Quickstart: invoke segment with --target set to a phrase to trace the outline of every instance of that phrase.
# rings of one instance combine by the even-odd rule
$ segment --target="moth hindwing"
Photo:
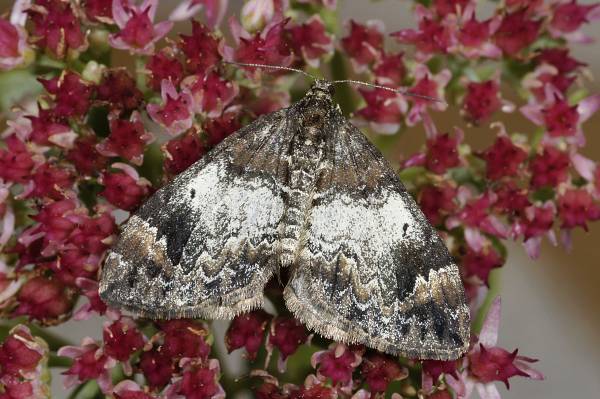
[[[333,102],[331,83],[317,80],[303,99],[289,107],[262,117],[230,136],[203,158],[153,195],[124,226],[120,238],[107,257],[101,276],[100,295],[110,305],[153,319],[188,318],[231,318],[240,313],[262,306],[264,286],[280,268],[288,268],[290,278],[283,292],[287,306],[301,322],[324,336],[348,343],[359,343],[378,350],[414,358],[455,359],[465,352],[469,343],[469,314],[458,269],[444,244],[381,154],[360,131],[347,121]]]

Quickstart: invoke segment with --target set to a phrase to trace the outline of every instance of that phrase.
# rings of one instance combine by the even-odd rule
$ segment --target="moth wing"
[[[328,133],[327,161],[319,176],[302,248],[284,294],[287,305],[297,318],[324,336],[348,343],[358,343],[386,352],[411,358],[442,359],[455,359],[465,352],[469,344],[469,311],[465,304],[464,291],[459,272],[444,243],[428,222],[413,199],[382,155],[359,130],[344,119],[339,122],[340,128]]]
[[[160,319],[188,317],[227,318],[262,305],[264,286],[275,271],[273,251],[276,246],[277,230],[284,206],[281,194],[284,171],[279,153],[287,148],[290,137],[290,122],[286,116],[288,111],[285,109],[262,117],[230,136],[208,154],[154,194],[125,224],[118,241],[108,254],[101,276],[100,297],[111,306],[128,310],[145,317]]]

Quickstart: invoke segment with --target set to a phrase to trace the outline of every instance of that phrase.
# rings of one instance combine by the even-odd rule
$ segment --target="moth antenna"
[[[330,82],[333,84],[343,83],[347,83],[357,85],[361,85],[389,91],[411,97],[413,97],[446,104],[445,101],[437,98],[416,93],[413,93],[409,91],[391,88],[391,87],[375,84],[361,81],[353,80],[337,80]]]
[[[222,63],[226,64],[242,66],[259,68],[268,69],[273,69],[289,71],[299,73],[304,75],[316,81],[318,78],[311,74],[302,70],[294,68],[282,66],[263,64],[251,63],[247,63],[231,61],[227,61],[223,60]]]

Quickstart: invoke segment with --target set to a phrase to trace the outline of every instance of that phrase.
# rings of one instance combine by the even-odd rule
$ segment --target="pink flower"
[[[600,15],[597,8],[600,6],[598,3],[590,5],[579,5],[576,0],[567,0],[565,1],[556,1],[553,10],[553,15],[550,24],[550,32],[556,37],[561,37],[565,36],[575,41],[586,42],[590,40],[582,34],[575,34],[583,24],[589,22],[589,18],[593,20],[598,19]]]
[[[46,324],[51,324],[63,319],[69,315],[74,305],[75,297],[74,292],[56,279],[39,276],[28,279],[21,288],[17,296],[18,306],[14,312],[14,316],[25,315]]]
[[[174,135],[179,134],[188,129],[192,126],[194,114],[194,99],[188,90],[184,89],[178,93],[171,80],[163,80],[161,86],[162,105],[154,104],[148,104],[147,109],[148,113],[154,121],[158,123],[166,129],[169,134]]]
[[[60,76],[47,80],[39,79],[47,91],[54,96],[55,104],[53,110],[53,114],[60,118],[76,117],[80,117],[86,114],[90,106],[90,99],[95,89],[88,82],[84,81],[74,72],[68,71]]]
[[[457,206],[454,200],[456,193],[456,189],[449,185],[443,185],[439,186],[427,185],[420,190],[419,197],[419,205],[422,210],[432,225],[438,225],[443,222],[443,218],[453,212]]]
[[[120,163],[111,164],[111,167],[120,171],[112,173],[106,172],[101,175],[100,182],[104,185],[104,189],[100,193],[108,202],[121,209],[131,211],[137,208],[149,193],[150,182],[143,178],[140,178],[138,173],[131,166]]]
[[[80,221],[82,220],[83,214],[87,213],[74,199],[63,199],[48,204],[41,208],[37,215],[31,217],[38,223],[22,233],[19,238],[19,242],[27,246],[34,245],[38,238],[43,238],[43,248],[41,256],[50,256],[55,255],[57,250],[61,247]]]
[[[386,392],[390,383],[408,378],[408,370],[400,365],[396,358],[386,355],[378,353],[373,353],[363,358],[361,369],[361,373],[371,392],[375,394]]]
[[[82,51],[87,45],[85,37],[81,29],[82,24],[77,18],[73,11],[71,3],[60,0],[39,0],[28,9],[29,19],[33,25],[33,30],[31,35],[36,45],[48,49],[56,58],[63,58],[66,54],[68,50]]]
[[[497,46],[501,48],[505,55],[511,57],[517,56],[519,52],[534,42],[537,37],[542,21],[540,20],[531,20],[525,8],[512,13],[506,14],[503,18],[501,23],[498,29],[494,35],[494,39]]]
[[[3,386],[4,392],[0,398],[5,399],[28,399],[47,396],[47,392],[34,392],[34,381],[22,381],[18,378],[7,376],[2,379],[1,382]]]
[[[292,62],[292,57],[289,44],[285,36],[285,28],[290,18],[271,23],[264,28],[261,32],[252,36],[245,32],[241,31],[241,27],[237,27],[233,18],[231,27],[238,45],[234,55],[236,61],[247,63],[255,63],[272,65],[287,66]]]
[[[73,359],[73,364],[67,371],[63,372],[65,388],[69,388],[79,383],[94,379],[98,384],[103,393],[107,394],[111,392],[112,388],[112,382],[110,376],[110,369],[116,365],[116,361],[107,356],[104,352],[92,338],[87,337],[83,339],[80,347],[74,346],[67,346],[60,348],[57,354],[60,356],[68,357]]]
[[[285,369],[285,360],[297,350],[299,346],[307,342],[309,338],[305,327],[299,322],[293,318],[277,317],[272,320],[266,348],[272,348],[276,347],[280,353],[280,358],[279,369]]]
[[[449,390],[439,390],[427,396],[426,399],[453,399],[453,398],[452,394],[447,391]]]
[[[332,36],[326,32],[324,23],[318,14],[309,18],[305,23],[289,28],[289,32],[291,37],[291,42],[297,55],[301,55],[305,62],[310,66],[314,68],[319,68],[320,58],[331,55],[334,49]]]
[[[104,102],[107,102],[112,110],[125,111],[131,111],[139,108],[143,101],[143,95],[140,90],[136,87],[136,83],[127,70],[122,68],[116,69],[108,69],[105,73],[100,84],[97,86],[97,99]]]
[[[48,356],[48,345],[40,338],[33,336],[28,327],[18,324],[9,331],[0,347],[0,363],[3,367],[0,371],[0,386],[2,386],[2,393],[0,397],[4,399],[19,399],[42,398],[48,397],[49,393],[48,379],[46,377]]]
[[[63,199],[66,195],[66,189],[71,188],[73,184],[73,177],[71,172],[67,169],[57,167],[49,163],[44,163],[36,168],[31,177],[31,180],[22,195],[23,197],[28,198],[34,197],[41,198],[50,198],[56,200]]]
[[[516,217],[531,204],[528,198],[528,193],[527,189],[520,188],[513,181],[509,181],[499,186],[494,190],[497,199],[493,205],[494,210],[509,217]]]
[[[84,5],[85,14],[90,21],[105,23],[109,24],[113,23],[112,16],[112,6],[113,0],[85,0]]]
[[[365,71],[368,66],[376,62],[380,57],[383,52],[383,37],[384,27],[382,22],[374,20],[367,21],[364,25],[356,22],[350,19],[349,24],[349,34],[341,39],[341,44],[344,50],[349,56],[355,72],[360,73]]]
[[[219,143],[228,136],[241,128],[241,123],[240,123],[238,110],[231,107],[229,109],[225,110],[219,118],[204,120],[203,129],[206,134],[209,146],[213,147]]]
[[[492,304],[485,319],[477,342],[473,345],[466,358],[465,362],[467,366],[458,379],[447,376],[448,383],[455,388],[464,383],[464,397],[470,397],[472,390],[476,389],[482,399],[491,399],[501,397],[493,381],[503,381],[508,388],[508,379],[518,375],[540,380],[544,378],[541,373],[530,367],[529,363],[535,362],[537,360],[517,355],[517,350],[511,353],[496,346],[500,319],[500,298],[496,298]]]
[[[395,87],[399,87],[402,83],[406,75],[406,68],[403,61],[404,54],[401,52],[396,54],[382,54],[374,66],[373,71],[377,83],[383,85]]]
[[[538,63],[545,63],[554,66],[560,74],[567,74],[576,70],[580,67],[587,65],[569,56],[569,48],[546,48],[541,50],[534,60]]]
[[[38,106],[37,115],[26,115],[25,118],[29,121],[30,125],[27,138],[33,142],[42,146],[49,146],[56,145],[65,148],[71,148],[75,139],[77,136],[66,123],[65,119],[57,115],[54,109],[43,109]]]
[[[264,340],[266,327],[272,316],[261,310],[257,310],[252,312],[240,315],[235,318],[230,325],[225,336],[225,341],[228,352],[230,353],[234,350],[245,347],[248,360],[254,360]]]
[[[374,89],[370,90],[362,89],[358,90],[366,102],[366,106],[356,111],[356,114],[366,121],[375,132],[382,134],[393,134],[397,132],[400,127],[402,121],[407,110],[407,104],[402,95],[383,89]]]
[[[167,51],[162,51],[155,54],[151,57],[146,65],[147,70],[150,72],[150,78],[149,82],[151,87],[156,91],[161,90],[162,81],[166,79],[172,82],[174,86],[178,86],[184,76],[183,67],[179,60],[172,56],[167,54]]]
[[[35,374],[36,368],[48,350],[41,340],[34,338],[31,334],[30,329],[23,325],[17,325],[4,340],[0,346],[0,363],[3,367],[0,371],[0,382],[5,376],[24,377],[28,377]]]
[[[458,362],[456,361],[422,360],[423,374],[423,380],[427,382],[422,384],[423,386],[427,385],[427,388],[431,388],[434,384],[438,382],[439,378],[443,375],[450,375],[454,377],[454,378],[458,378],[457,369]]]
[[[31,172],[35,165],[32,155],[28,150],[25,144],[14,134],[4,139],[7,149],[0,149],[0,178],[8,181],[20,183],[25,183],[30,177]]]
[[[437,174],[443,174],[450,168],[458,166],[460,163],[457,147],[462,140],[460,133],[457,137],[451,137],[448,132],[434,137],[427,140],[427,151],[425,163],[426,167],[431,171]]]
[[[494,80],[489,80],[482,82],[470,82],[467,87],[467,93],[463,101],[464,107],[468,118],[475,123],[479,123],[487,119],[501,107],[499,88],[499,84]]]
[[[430,10],[419,4],[417,4],[415,12],[419,25],[417,30],[413,29],[404,29],[390,34],[400,43],[414,45],[420,54],[420,58],[426,59],[429,55],[436,53],[446,53],[453,44],[454,36],[450,26],[445,25],[445,20],[440,21],[435,18]]]
[[[116,399],[155,399],[155,397],[147,393],[135,382],[131,380],[123,380],[116,385],[113,389],[113,394]]]
[[[72,162],[79,174],[84,175],[92,175],[103,169],[107,164],[108,160],[96,150],[98,143],[95,135],[81,137],[76,140],[72,149],[67,154],[67,159]]]
[[[559,184],[567,180],[568,176],[568,170],[570,163],[568,154],[552,146],[545,146],[543,151],[541,154],[537,154],[534,159],[530,162],[529,166],[532,175],[531,180],[531,186],[534,188],[539,188],[545,186],[555,187]]]
[[[501,267],[505,262],[502,258],[491,245],[489,245],[478,251],[476,251],[469,247],[467,247],[467,251],[461,260],[462,269],[467,277],[474,276],[476,277],[487,286],[489,286],[489,274],[492,269]]]
[[[519,169],[527,157],[527,153],[521,148],[512,143],[510,138],[504,135],[500,135],[496,140],[494,144],[483,152],[482,157],[486,162],[486,173],[488,178],[492,180],[497,180],[503,177],[516,175]]]
[[[569,189],[563,194],[559,196],[557,205],[558,207],[558,213],[562,221],[561,228],[566,229],[570,229],[579,226],[587,231],[587,221],[594,221],[600,219],[600,204],[594,201],[592,196],[588,191],[581,189]]]
[[[504,238],[508,237],[510,232],[506,225],[493,213],[491,208],[496,199],[495,194],[489,191],[474,197],[472,191],[465,186],[460,186],[457,195],[458,202],[462,205],[462,209],[455,215],[448,217],[445,224],[447,229],[452,229],[464,224],[465,229],[465,239],[469,247],[479,252],[489,241],[480,233],[490,234],[498,238]]]
[[[107,307],[102,301],[99,296],[98,289],[98,281],[86,278],[80,277],[75,280],[76,285],[80,290],[82,295],[84,295],[88,300],[88,302],[82,305],[75,313],[73,317],[74,320],[87,320],[95,313],[102,315],[107,311]]]
[[[582,100],[575,106],[571,106],[551,87],[546,87],[545,101],[541,103],[531,102],[520,109],[521,113],[538,126],[547,126],[548,135],[543,138],[543,144],[555,144],[559,139],[564,139],[569,143],[579,146],[584,146],[585,140],[581,126],[587,120],[600,108],[600,95],[593,95]]]
[[[138,331],[133,320],[126,317],[123,317],[111,323],[105,323],[103,330],[104,352],[107,355],[121,362],[127,362],[132,354],[141,349],[144,345],[143,335]]]
[[[355,352],[345,345],[340,343],[332,343],[328,350],[315,352],[311,358],[311,364],[317,371],[317,376],[325,382],[329,377],[334,385],[349,386],[351,389],[353,372],[362,361],[362,356]]]
[[[485,21],[477,21],[475,14],[475,4],[471,3],[465,7],[464,13],[460,17],[460,27],[456,35],[458,41],[451,50],[458,51],[468,58],[476,59],[482,57],[497,58],[502,55],[501,49],[490,40],[500,26],[501,18],[497,15]]]
[[[120,29],[117,33],[110,35],[109,40],[110,44],[115,48],[124,50],[128,50],[133,53],[144,54],[152,54],[154,50],[154,44],[165,36],[173,26],[173,22],[169,21],[163,21],[153,26],[153,22],[158,4],[158,0],[145,0],[139,6],[129,0],[125,1],[117,0],[113,0],[112,8],[113,18],[115,22]]]
[[[163,151],[165,155],[165,159],[163,165],[164,169],[173,176],[182,172],[202,157],[206,151],[205,145],[201,142],[199,134],[193,129],[183,135],[167,142],[163,147]]]
[[[430,97],[442,100],[444,97],[444,89],[451,77],[451,72],[447,69],[443,69],[437,75],[432,75],[426,65],[418,65],[414,71],[414,76],[415,84],[407,91],[411,93]],[[442,111],[446,109],[447,104],[443,102],[438,102],[416,97],[410,97],[413,104],[406,118],[406,124],[409,126],[414,126],[419,122],[425,119],[429,119],[427,112],[427,107],[437,111]]]
[[[172,12],[168,18],[172,21],[182,21],[191,19],[196,13],[202,9],[204,9],[204,18],[207,22],[208,26],[215,29],[221,22],[227,10],[228,0],[183,0]]]
[[[182,83],[183,90],[187,90],[193,96],[194,113],[204,113],[209,118],[215,118],[221,116],[224,110],[237,96],[239,91],[238,87],[234,82],[224,79],[216,72],[211,71],[203,75],[196,75],[188,76]]]
[[[575,135],[579,118],[579,115],[577,111],[577,106],[570,106],[563,100],[557,100],[554,104],[542,111],[544,114],[544,121],[550,135],[554,137],[563,136],[571,136]]]
[[[0,17],[0,70],[9,70],[14,69],[25,63],[25,53],[29,50],[27,46],[27,35],[22,26],[16,25]]]
[[[140,358],[139,366],[148,384],[152,388],[160,388],[166,385],[170,380],[175,370],[174,368],[173,361],[169,355],[162,351],[151,349],[153,350],[143,352]]]
[[[313,375],[309,375],[305,380],[304,384],[298,389],[290,389],[289,396],[292,399],[332,399],[338,397],[337,391],[325,385],[325,383]]]
[[[188,362],[185,366],[181,379],[176,382],[171,390],[182,395],[186,398],[193,399],[221,399],[225,398],[225,393],[218,382],[220,371],[219,361],[215,359],[210,359],[207,364],[196,364],[192,362]]]
[[[184,64],[187,72],[202,75],[219,62],[222,58],[220,51],[223,43],[215,37],[207,27],[194,20],[192,22],[192,34],[188,36],[186,35],[180,35],[178,46],[184,54]]]
[[[164,333],[164,341],[161,350],[172,358],[198,358],[203,360],[207,359],[210,352],[210,348],[204,339],[208,334],[205,326],[188,320],[171,320],[160,324],[161,329]]]
[[[120,119],[114,116],[110,116],[110,135],[102,142],[96,146],[97,151],[104,156],[109,157],[120,156],[130,161],[136,165],[141,165],[143,160],[143,155],[146,144],[152,140],[152,135],[146,131],[142,122],[140,114],[135,110],[129,120]]]

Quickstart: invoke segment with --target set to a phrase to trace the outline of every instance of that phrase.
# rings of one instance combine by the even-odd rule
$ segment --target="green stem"
[[[95,380],[91,380],[87,382],[78,386],[68,397],[68,399],[89,399],[98,398],[102,397],[100,392],[100,388]]]
[[[141,56],[135,58],[135,72],[136,84],[138,88],[142,93],[146,93],[148,89],[147,83],[146,62],[146,57]]]
[[[500,294],[501,288],[501,268],[492,270],[490,274],[489,280],[489,288],[483,303],[481,306],[477,315],[472,322],[471,328],[473,332],[478,334],[482,328],[483,322],[494,299]]]
[[[49,357],[48,366],[48,367],[53,368],[69,368],[72,364],[73,363],[72,359],[56,355],[57,354],[51,353]]]

